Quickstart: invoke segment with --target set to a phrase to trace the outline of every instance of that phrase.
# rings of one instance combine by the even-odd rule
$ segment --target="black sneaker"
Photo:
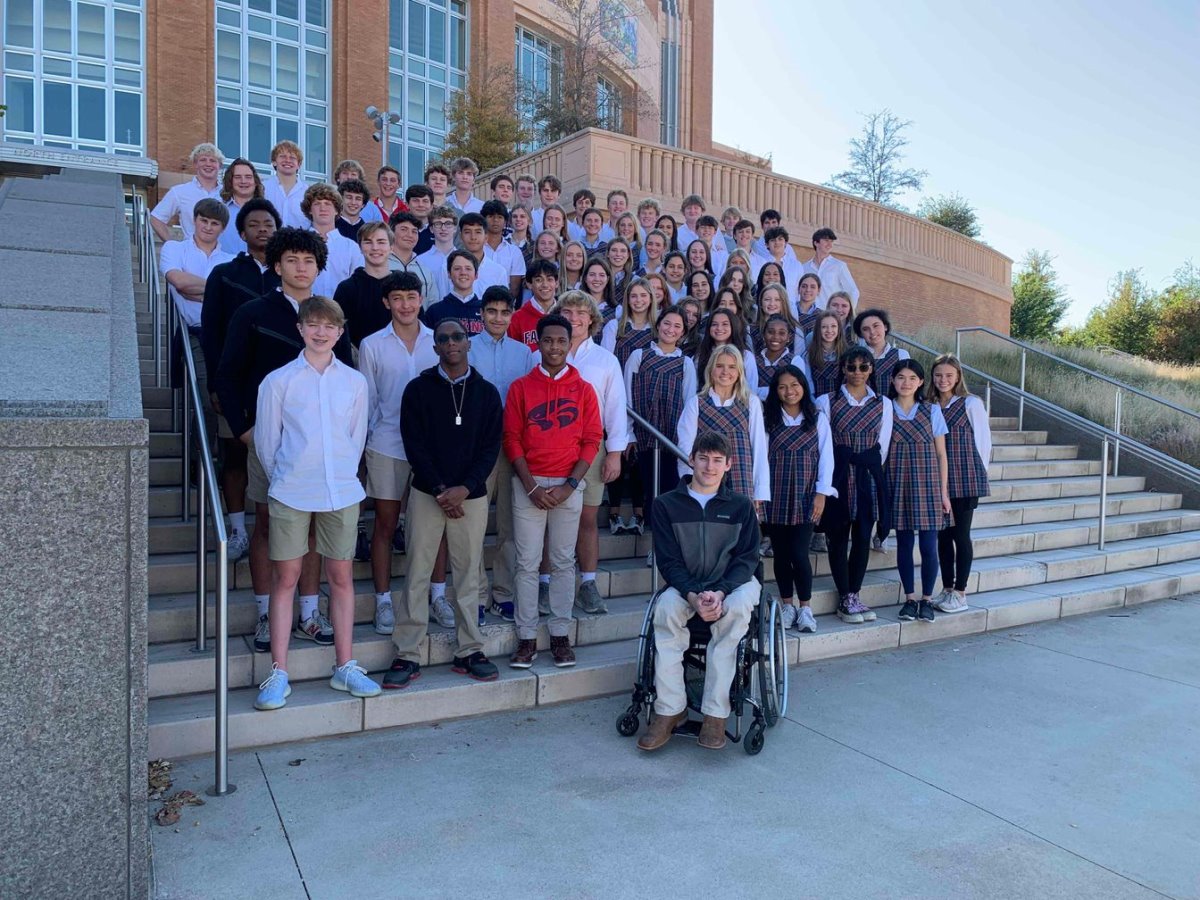
[[[926,600],[921,600],[919,604],[918,617],[921,621],[928,622],[933,622],[935,618],[934,608],[931,602]]]
[[[397,527],[392,540],[392,545],[394,553],[404,553],[406,545],[405,541],[404,526],[404,522],[398,522]]]
[[[907,599],[903,605],[898,617],[901,621],[915,621],[918,616],[918,605],[915,600]]]
[[[498,679],[498,669],[496,665],[490,662],[482,652],[477,651],[464,658],[454,657],[451,669],[455,673],[464,674],[477,681],[493,681]]]
[[[400,689],[406,687],[413,681],[420,677],[420,664],[397,657],[392,663],[390,671],[384,675],[382,686],[386,689]]]
[[[367,532],[364,524],[360,523],[358,527],[354,556],[355,561],[369,562],[371,558],[371,539]]]

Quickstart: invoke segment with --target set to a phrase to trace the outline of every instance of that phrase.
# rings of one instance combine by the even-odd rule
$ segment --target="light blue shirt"
[[[940,405],[933,403],[929,404],[931,412],[931,426],[933,437],[943,437],[949,433]],[[915,403],[907,414],[902,409],[897,400],[892,400],[893,406],[894,418],[905,421],[910,421],[914,419],[921,404]]]
[[[496,387],[503,404],[506,400],[510,386],[517,379],[529,373],[535,362],[533,351],[524,343],[504,335],[498,342],[485,331],[471,338],[468,359],[469,364],[484,378]]]

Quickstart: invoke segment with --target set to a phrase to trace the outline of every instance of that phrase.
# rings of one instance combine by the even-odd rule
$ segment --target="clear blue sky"
[[[902,2],[887,0],[786,4],[781,0],[716,0],[713,132],[716,141],[761,154],[772,153],[775,172],[820,184],[845,167],[849,140],[861,130],[861,114],[885,108],[910,121],[907,164],[929,172],[923,191],[898,198],[912,210],[925,195],[959,192],[977,208],[983,240],[1014,259],[1014,269],[1028,248],[1050,251],[1073,304],[1068,320],[1078,324],[1107,294],[1108,281],[1121,269],[1140,268],[1150,287],[1165,287],[1174,270],[1190,258],[1200,265],[1200,0],[1137,3],[1010,0],[1004,3]]]

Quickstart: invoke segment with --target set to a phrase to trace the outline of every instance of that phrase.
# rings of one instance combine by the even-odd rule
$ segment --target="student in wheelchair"
[[[730,688],[734,677],[738,644],[746,633],[760,594],[760,583],[755,576],[759,563],[760,532],[754,505],[748,497],[733,492],[723,480],[732,463],[732,449],[725,435],[707,431],[694,440],[690,460],[694,475],[683,478],[675,489],[655,498],[652,519],[656,562],[666,585],[658,597],[654,613],[654,640],[656,653],[654,718],[636,745],[647,752],[661,748],[688,716],[683,661],[691,639],[687,621],[695,615],[710,624],[711,636],[708,648],[701,712],[704,716],[697,742],[707,749],[719,750],[726,745],[726,721],[731,713]]]

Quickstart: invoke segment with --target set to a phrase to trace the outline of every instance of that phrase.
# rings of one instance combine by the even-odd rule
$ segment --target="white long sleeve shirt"
[[[266,376],[259,389],[254,437],[255,448],[270,483],[268,496],[296,510],[315,512],[339,510],[365,499],[365,492],[356,474],[367,435],[367,383],[361,374],[334,358],[322,374],[312,367],[302,352],[297,359]]]
[[[151,216],[165,224],[169,224],[173,216],[178,215],[178,223],[188,241],[194,235],[194,214],[193,209],[196,203],[203,199],[210,198],[220,200],[221,185],[220,181],[210,190],[206,190],[200,183],[194,176],[190,181],[172,186],[151,211]],[[225,231],[233,231],[236,238],[236,230],[232,216]]]
[[[770,474],[768,456],[768,440],[765,432],[761,404],[756,395],[751,393],[748,406],[748,424],[752,458],[753,500],[770,501]],[[687,399],[678,427],[678,447],[689,456],[697,434],[699,413],[699,404],[703,398],[694,394]],[[708,397],[714,405],[725,407],[734,405],[735,397],[722,402],[715,391],[710,390]],[[680,476],[691,474],[692,468],[679,460],[677,465]]]
[[[325,268],[319,273],[312,286],[313,294],[332,299],[339,284],[353,273],[358,267],[365,266],[365,261],[358,244],[342,235],[335,229],[324,236],[327,250],[327,259]]]
[[[629,444],[633,437],[626,409],[627,399],[624,380],[620,365],[614,354],[589,339],[567,355],[567,362],[578,370],[582,379],[591,385],[597,394],[605,436],[606,452],[623,451]]]
[[[394,459],[407,460],[400,430],[401,404],[404,391],[410,381],[426,369],[439,364],[435,351],[433,331],[425,325],[421,325],[411,353],[390,323],[382,329],[361,340],[359,351],[359,368],[367,383],[368,433],[366,447],[372,451]]]
[[[620,318],[619,314],[613,318],[606,322],[602,330],[600,346],[610,352],[615,354],[617,334]],[[648,323],[640,328],[635,325],[632,330],[636,331],[646,330],[651,327]],[[601,310],[602,316],[605,311]]]
[[[492,248],[489,244],[485,243],[484,248],[484,254],[486,258],[500,265],[509,277],[524,277],[526,273],[526,265],[523,252],[506,238],[496,248]],[[508,283],[503,286],[508,287]]]
[[[310,229],[311,223],[301,210],[301,205],[305,192],[309,185],[299,177],[290,190],[285,190],[277,176],[273,175],[263,181],[264,197],[274,205],[282,220],[282,226]]]
[[[991,459],[992,447],[992,437],[990,427],[990,420],[983,402],[980,398],[972,394],[964,398],[953,396],[946,405],[947,408],[960,401],[965,403],[968,417],[973,431],[975,447],[981,461],[986,469]]]
[[[213,268],[218,265],[233,259],[232,255],[221,249],[219,243],[208,255],[198,246],[192,236],[180,241],[169,241],[162,244],[160,252],[160,270],[165,278],[171,271],[180,271],[198,277],[207,279]],[[173,300],[180,315],[188,327],[197,328],[201,325],[202,302],[192,300],[179,293],[174,286],[168,283],[168,293]]]
[[[793,355],[790,364],[798,368],[805,377],[806,390],[811,392],[812,378],[806,357],[801,353],[796,353],[793,348]],[[769,383],[758,383],[757,358],[754,369],[755,392],[761,402],[765,403],[770,387]],[[771,365],[764,347],[757,353],[765,365]]]
[[[818,412],[816,424],[818,439],[819,458],[815,492],[830,497],[837,497],[838,493],[832,484],[834,465],[832,438],[828,417]],[[804,416],[802,411],[796,417],[792,417],[783,412],[782,417],[782,423],[786,426],[793,427],[802,425],[804,421]]]
[[[827,256],[818,267],[812,259],[803,264],[801,274],[812,273],[820,278],[821,286],[816,303],[820,309],[825,309],[829,298],[835,292],[843,291],[850,295],[853,307],[857,309],[860,292],[850,273],[848,266],[842,261],[832,256]],[[791,285],[789,275],[789,290]]]
[[[881,462],[886,462],[890,446],[891,436],[893,428],[893,404],[885,398],[882,404],[882,415],[878,439],[881,452]],[[841,393],[850,404],[856,407],[864,405],[876,396],[875,392],[868,386],[863,400],[856,400],[849,392],[845,385],[839,388]],[[816,398],[814,402],[819,410],[832,420],[830,414],[830,400],[833,394],[826,394]]]

